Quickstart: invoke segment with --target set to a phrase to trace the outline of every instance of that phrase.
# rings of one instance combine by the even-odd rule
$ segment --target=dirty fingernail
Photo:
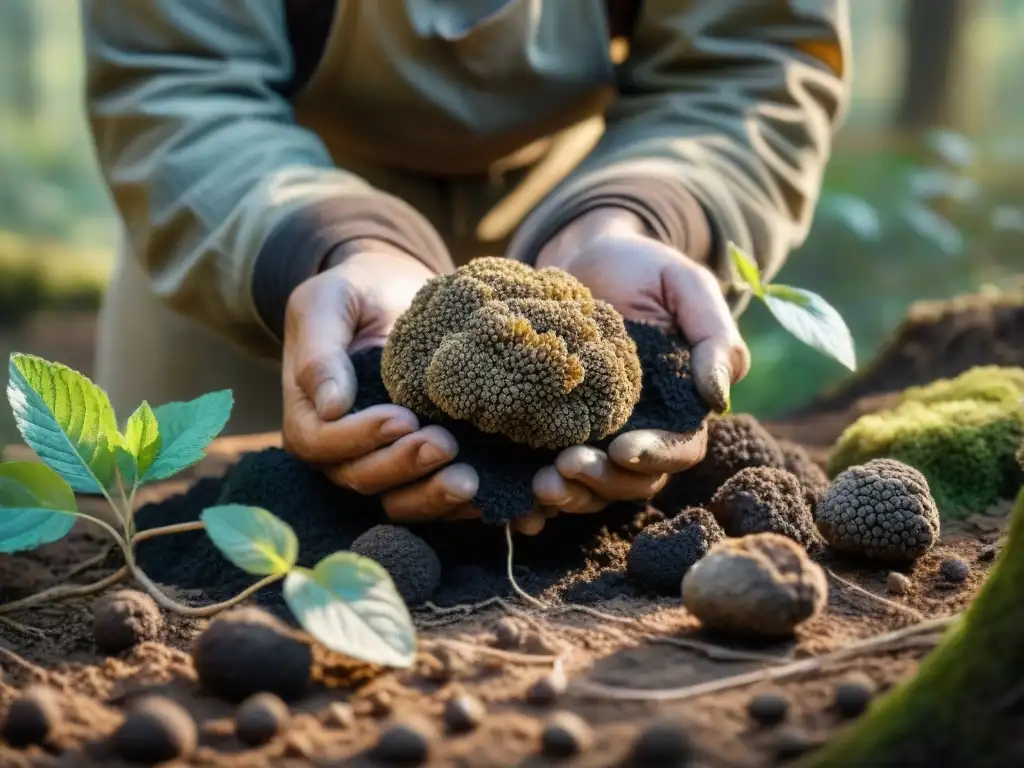
[[[439,446],[428,442],[421,446],[417,455],[417,459],[420,465],[426,467],[432,466],[440,463],[450,458],[450,454]]]
[[[730,398],[730,383],[731,377],[729,372],[726,368],[718,367],[711,371],[711,392],[712,400],[711,404],[717,412],[722,413],[729,411],[731,407]]]
[[[336,382],[332,379],[328,379],[320,384],[315,394],[314,403],[318,413],[321,418],[326,418],[326,414],[330,412],[336,406],[339,396],[339,389]]]

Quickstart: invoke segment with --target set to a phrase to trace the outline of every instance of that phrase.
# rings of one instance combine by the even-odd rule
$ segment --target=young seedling
[[[799,340],[826,355],[833,358],[852,371],[856,369],[856,357],[852,335],[839,313],[820,296],[807,290],[781,284],[768,284],[763,282],[755,261],[734,243],[728,243],[729,256],[736,268],[741,285],[751,291],[754,297],[762,301],[784,328]]]
[[[415,655],[416,637],[410,614],[386,571],[378,563],[347,551],[326,556],[312,570],[297,566],[298,540],[292,528],[265,509],[227,504],[204,510],[199,521],[136,531],[134,512],[135,495],[143,484],[164,480],[197,463],[227,422],[234,402],[231,391],[212,392],[189,402],[176,402],[152,408],[144,401],[120,429],[106,392],[71,368],[17,352],[10,357],[7,395],[20,434],[43,462],[11,462],[0,464],[0,554],[28,550],[60,540],[69,533],[77,519],[85,519],[105,530],[122,552],[126,567],[92,585],[51,589],[0,607],[0,613],[73,595],[79,596],[99,591],[130,574],[163,608],[188,616],[207,617],[245,600],[264,586],[283,580],[284,599],[302,627],[327,648],[374,664],[409,667]],[[260,579],[230,600],[199,607],[182,604],[167,595],[138,567],[133,545],[151,537],[203,529],[227,560]],[[75,492],[104,496],[114,515],[114,524],[78,509]]]

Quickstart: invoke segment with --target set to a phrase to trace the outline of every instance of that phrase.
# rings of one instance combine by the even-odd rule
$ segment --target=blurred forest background
[[[1019,0],[850,0],[854,21],[854,104],[838,140],[811,236],[777,280],[819,292],[838,308],[852,329],[861,361],[867,362],[915,299],[948,297],[1024,273],[1024,86],[1024,3]],[[92,319],[110,263],[115,231],[112,207],[95,168],[82,108],[80,24],[75,0],[0,0],[0,355],[15,349],[42,354],[88,372],[91,362]],[[793,341],[760,306],[753,306],[742,322],[753,352],[754,370],[736,394],[735,408],[770,417],[799,405],[844,375],[840,366]],[[6,425],[0,420],[0,444]]]

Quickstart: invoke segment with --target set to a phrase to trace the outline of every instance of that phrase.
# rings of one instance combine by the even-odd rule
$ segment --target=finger
[[[481,511],[470,504],[465,504],[444,515],[440,519],[447,521],[460,521],[481,518]]]
[[[447,466],[427,479],[399,489],[385,493],[382,497],[382,503],[386,514],[395,522],[423,522],[442,517],[470,502],[477,492],[479,480],[476,471],[464,463]]]
[[[662,472],[647,473],[627,470],[615,465],[603,451],[589,446],[574,446],[561,452],[556,460],[555,465],[559,473],[565,478],[583,485],[598,497],[608,500],[630,500],[651,498],[666,485],[668,475]]]
[[[703,460],[707,446],[707,424],[692,433],[676,433],[658,430],[638,430],[627,432],[614,439],[608,449],[608,455],[613,463],[637,472],[674,474],[688,469]]]
[[[375,494],[422,478],[453,460],[458,452],[458,445],[454,437],[442,427],[431,425],[401,438],[393,444],[379,449],[360,457],[327,469],[326,474],[335,483],[366,495]]]
[[[694,345],[691,352],[691,367],[694,383],[702,398],[721,414],[731,409],[731,386],[745,376],[749,369],[749,353],[745,344],[738,346],[734,343],[720,337],[712,337]]]
[[[313,408],[296,408],[289,416],[285,423],[284,434],[284,448],[309,462],[323,464],[335,464],[365,457],[372,452],[416,431],[419,427],[418,418],[410,411],[400,406],[385,404],[370,407],[335,421],[323,422]]]
[[[572,514],[580,514],[598,511],[607,505],[607,500],[597,497],[585,485],[565,479],[554,466],[547,466],[538,471],[533,480],[533,492],[542,507],[550,507],[560,511]]]
[[[513,520],[511,524],[514,531],[521,534],[529,536],[535,536],[541,532],[546,524],[546,518],[542,515],[535,512],[530,514]]]

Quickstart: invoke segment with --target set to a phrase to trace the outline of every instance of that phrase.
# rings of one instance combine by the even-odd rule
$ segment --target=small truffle
[[[673,518],[649,526],[636,536],[627,557],[627,576],[639,586],[660,594],[673,595],[678,594],[683,576],[697,562],[706,555],[710,548],[726,536],[710,511],[694,506],[684,510]]]
[[[784,721],[788,715],[789,703],[786,697],[780,693],[774,692],[766,692],[754,696],[749,700],[747,708],[748,714],[752,720],[763,726],[774,726]]]
[[[374,758],[386,764],[397,765],[419,765],[427,761],[430,753],[433,736],[432,728],[426,722],[411,718],[404,721],[394,723],[383,731],[373,751]]]
[[[909,589],[912,581],[905,575],[896,571],[890,571],[887,577],[887,588],[889,593],[895,596],[904,596]]]
[[[787,727],[778,731],[775,737],[774,749],[777,760],[785,762],[804,755],[818,747],[818,743],[811,739],[804,730],[794,727]]]
[[[796,476],[803,489],[805,498],[811,510],[821,501],[827,491],[829,484],[828,476],[825,472],[810,456],[804,447],[798,444],[787,440],[779,439],[777,443],[782,453],[783,459],[783,468]]]
[[[970,573],[970,569],[967,563],[957,558],[946,558],[941,561],[939,568],[939,572],[944,580],[951,583],[962,583],[967,579]]]
[[[95,602],[94,608],[93,627],[94,638],[98,649],[104,654],[117,654],[141,642],[155,640],[163,624],[163,618],[158,606],[150,595],[135,590],[125,589],[105,595]]]
[[[11,747],[20,748],[44,743],[49,736],[61,721],[61,710],[56,691],[44,685],[34,685],[29,687],[16,699],[10,705],[0,735]]]
[[[149,765],[154,765],[176,759],[190,756],[196,748],[198,740],[197,727],[191,715],[178,704],[162,696],[150,695],[135,701],[129,709],[124,720],[112,737],[113,746],[118,755],[126,761]]]
[[[827,602],[828,586],[824,570],[809,559],[805,551],[791,539],[777,534],[765,533],[721,541],[685,575],[683,582],[683,596],[686,607],[709,629],[733,633],[773,637],[791,635],[797,626],[820,613]]]
[[[441,576],[441,563],[436,553],[427,542],[406,528],[389,525],[377,525],[360,535],[350,547],[351,551],[376,561],[389,573],[399,594],[408,605],[416,605],[428,600],[440,584]]]
[[[712,499],[710,509],[728,536],[737,537],[755,533],[775,533],[789,537],[813,553],[823,547],[823,541],[814,524],[811,508],[806,502],[803,488],[795,475],[786,470],[769,467],[752,467],[743,469],[723,484]]]
[[[286,700],[296,699],[306,691],[311,674],[312,654],[310,647],[273,616],[257,608],[246,607],[233,609],[215,618],[195,642],[192,649],[193,663],[201,684],[214,694],[231,701],[240,701],[256,693],[271,692]]]
[[[462,694],[450,699],[445,706],[444,715],[445,724],[450,733],[463,733],[471,731],[478,727],[486,715],[486,710],[482,702],[477,698],[466,694]]]
[[[652,723],[642,730],[633,745],[627,764],[632,768],[686,768],[691,765],[695,757],[694,748],[687,732],[681,724],[665,720],[660,720]]]
[[[548,705],[554,703],[568,688],[568,680],[562,668],[559,666],[554,669],[534,682],[527,691],[527,699],[531,704]]]
[[[913,560],[925,554],[937,541],[940,526],[939,514],[924,476],[908,465],[888,459],[875,459],[864,464],[851,467],[835,477],[825,497],[815,510],[815,522],[827,542],[838,551],[886,562],[900,562]]]
[[[865,679],[850,679],[837,684],[834,694],[834,705],[837,712],[844,718],[854,718],[860,716],[868,707],[874,695],[874,688],[870,681]]]
[[[574,713],[569,711],[562,711],[552,715],[545,725],[541,735],[541,744],[543,753],[548,757],[559,758],[566,758],[576,755],[589,749],[593,742],[593,733],[591,728],[584,720]]]
[[[245,700],[238,708],[235,715],[235,733],[241,741],[251,746],[260,746],[272,740],[286,728],[290,718],[290,712],[285,702],[272,693],[257,693]]]

